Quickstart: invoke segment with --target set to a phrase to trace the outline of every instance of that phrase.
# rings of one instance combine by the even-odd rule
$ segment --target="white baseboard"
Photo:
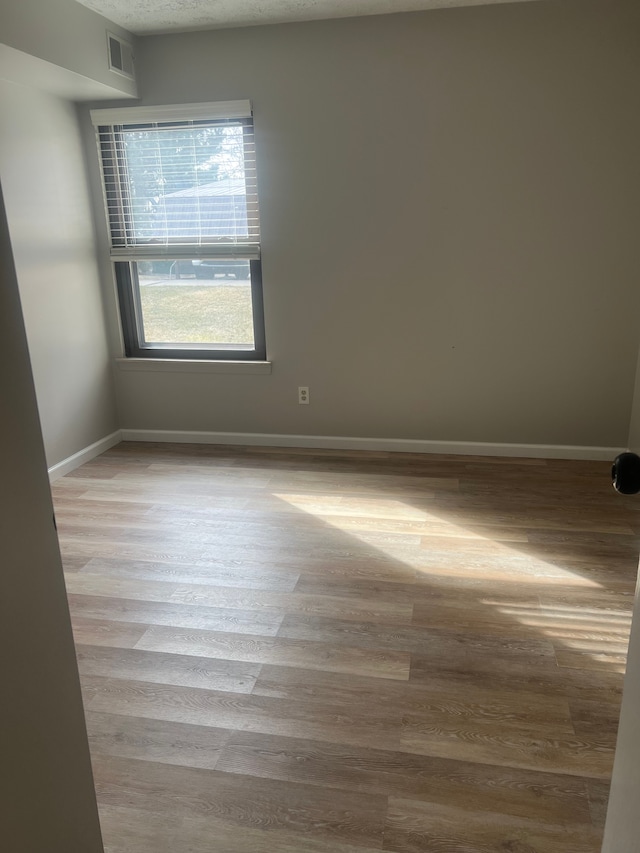
[[[170,430],[152,430],[122,429],[121,440],[147,442],[195,443],[329,449],[383,451],[434,454],[443,454],[564,459],[612,461],[625,448],[552,445],[547,445],[396,439],[275,434],[211,432]]]
[[[48,469],[49,479],[51,483],[64,476],[122,441],[121,431],[118,430],[81,450]]]

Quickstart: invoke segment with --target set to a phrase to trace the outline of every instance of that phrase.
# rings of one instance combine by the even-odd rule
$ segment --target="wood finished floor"
[[[606,463],[212,447],[124,443],[53,484],[53,492],[81,676],[105,846],[108,853],[413,853],[599,853],[614,749],[638,557],[640,502],[613,493]]]

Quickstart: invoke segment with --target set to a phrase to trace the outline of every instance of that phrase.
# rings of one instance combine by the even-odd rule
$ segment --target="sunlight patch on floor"
[[[516,619],[522,624],[536,629],[546,636],[560,640],[566,648],[581,651],[622,655],[626,654],[632,614],[621,611],[598,611],[590,609],[559,607],[528,608],[517,605],[504,606],[502,602],[495,602],[495,606],[501,613]]]
[[[274,492],[275,497],[302,511],[308,513],[366,545],[407,566],[426,575],[443,575],[503,582],[513,582],[512,577],[508,580],[495,562],[509,558],[508,575],[518,574],[518,583],[539,584],[551,579],[560,579],[564,585],[599,588],[602,584],[581,574],[527,554],[518,554],[517,543],[499,540],[443,518],[442,514],[411,506],[401,500],[343,496],[327,494],[304,495]],[[393,520],[399,527],[381,530],[378,524],[370,530],[364,529],[353,519],[368,519],[376,522]],[[458,546],[450,540],[463,540],[463,544]],[[432,546],[423,539],[434,539]],[[402,529],[402,522],[411,523]]]
[[[426,508],[412,506],[401,500],[329,494],[302,495],[279,492],[273,496],[361,542],[374,555],[382,554],[401,565],[423,575],[426,582],[432,577],[434,586],[445,579],[450,582],[460,577],[465,593],[475,593],[477,606],[492,608],[495,613],[561,644],[559,664],[571,667],[585,657],[592,661],[590,666],[624,672],[631,619],[631,613],[622,609],[564,604],[533,604],[529,597],[548,584],[550,595],[573,589],[603,589],[604,585],[582,573],[518,550],[518,529],[514,528],[514,540],[496,540],[490,533],[468,528],[463,524],[447,520],[442,511],[435,513]],[[528,587],[526,603],[513,592],[514,584]],[[505,596],[486,590],[486,585],[504,584]],[[491,525],[473,524],[471,528],[485,529]],[[529,542],[525,535],[520,541]]]

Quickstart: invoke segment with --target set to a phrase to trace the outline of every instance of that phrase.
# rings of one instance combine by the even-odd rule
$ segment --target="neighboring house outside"
[[[227,178],[168,194],[160,198],[156,212],[160,226],[159,230],[164,238],[170,242],[176,238],[193,238],[195,242],[214,242],[218,239],[229,236],[238,237],[248,237],[246,193],[245,179]]]
[[[169,243],[178,239],[192,239],[195,244],[208,243],[248,236],[246,189],[245,179],[227,178],[178,191],[162,196],[155,211],[158,223],[156,233]],[[249,278],[249,261],[228,260],[224,259],[219,261],[152,262],[153,273],[170,273],[176,276],[195,274],[197,278],[213,278],[216,274],[233,275],[237,278]]]

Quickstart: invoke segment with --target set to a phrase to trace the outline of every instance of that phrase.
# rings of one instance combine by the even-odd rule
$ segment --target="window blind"
[[[111,255],[114,260],[139,260],[157,258],[226,258],[259,259],[260,242],[253,121],[249,102],[224,103],[150,107],[139,107],[92,111],[102,165],[106,210],[111,238]]]

